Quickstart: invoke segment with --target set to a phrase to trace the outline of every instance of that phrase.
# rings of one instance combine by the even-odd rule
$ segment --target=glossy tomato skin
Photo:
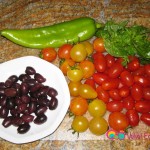
[[[87,78],[91,77],[94,73],[95,72],[95,68],[94,64],[90,61],[89,60],[85,60],[81,62],[80,63],[79,65],[83,72],[83,78]]]
[[[92,57],[93,61],[95,61],[101,58],[102,57],[104,57],[103,53],[99,52],[94,52],[96,53],[93,53]]]
[[[111,79],[107,80],[102,83],[102,88],[105,90],[110,90],[118,88],[120,82],[119,79],[115,78],[117,79]]]
[[[88,129],[88,125],[89,123],[86,117],[82,116],[76,116],[73,121],[71,126],[74,131],[78,133],[84,132]]]
[[[139,101],[141,100],[143,95],[142,86],[136,83],[132,85],[134,86],[131,87],[131,95],[134,100]]]
[[[88,104],[87,100],[79,96],[77,97],[75,97],[71,99],[70,106],[70,112],[77,116],[80,116],[86,113],[88,109]]]
[[[127,97],[128,95],[129,97],[130,91],[129,87],[125,86],[121,86],[123,87],[119,88],[119,95],[123,98]]]
[[[104,72],[105,71],[107,66],[106,65],[106,61],[104,56],[102,55],[101,57],[96,59],[96,57],[93,62],[96,70],[98,72]]]
[[[144,66],[146,68],[144,68],[147,75],[150,77],[150,64],[148,64]]]
[[[91,78],[89,78],[85,80],[84,84],[88,84],[89,85],[94,89],[96,89],[96,85],[95,81]]]
[[[121,96],[119,94],[119,90],[117,89],[113,89],[109,91],[109,93],[110,97],[114,100],[120,101],[121,100]]]
[[[41,50],[40,55],[41,58],[49,62],[51,62],[55,60],[57,56],[57,53],[55,49],[50,47],[49,48],[45,48]]]
[[[70,93],[70,95],[75,97],[78,96],[79,96],[79,87],[81,86],[81,82],[80,81],[76,82],[72,82],[71,80],[68,84],[69,89]]]
[[[109,68],[115,63],[115,59],[112,55],[108,54],[105,55],[105,56],[107,67],[109,67]]]
[[[136,70],[140,67],[140,63],[139,59],[135,56],[131,56],[130,58],[130,62],[127,64],[127,68],[131,71],[135,71]]]
[[[123,130],[123,131],[128,127],[129,123],[128,119],[125,114],[124,114],[120,112],[112,112],[109,116],[108,120],[110,127],[117,131],[119,131]]]
[[[125,70],[121,73],[120,78],[121,80],[125,85],[129,87],[133,85],[134,81],[133,75],[129,72],[129,71]]]
[[[142,121],[149,126],[150,126],[150,113],[143,113],[140,118],[141,122]]]
[[[119,76],[123,70],[123,67],[121,63],[114,63],[108,71],[108,76],[112,78],[116,78],[119,77]]]
[[[95,50],[99,52],[101,52],[101,53],[106,51],[104,46],[104,42],[102,38],[96,38],[95,40],[94,38],[93,44],[94,50]]]
[[[89,56],[93,53],[94,49],[92,43],[91,43],[88,41],[83,41],[82,44],[84,44],[87,54],[87,56]]]
[[[108,129],[108,124],[106,120],[102,117],[94,117],[90,120],[89,125],[89,130],[95,135],[100,135],[105,134]]]
[[[98,85],[102,85],[103,82],[108,80],[109,79],[107,75],[104,73],[97,72],[93,74],[93,79]]]
[[[74,82],[80,81],[83,77],[83,73],[82,69],[78,66],[72,69],[71,67],[67,72],[67,76],[69,79],[70,80]]]
[[[99,86],[97,87],[96,88],[97,93],[98,97],[97,95],[98,99],[99,99],[105,102],[105,103],[109,102],[110,97],[108,92],[109,91],[103,90],[101,86]]]
[[[93,99],[97,97],[97,93],[96,90],[89,85],[87,84],[82,84],[79,88],[79,95],[84,98],[87,99]]]
[[[142,101],[137,101],[135,104],[135,110],[140,113],[149,113],[150,111],[150,101],[148,100],[140,100]]]
[[[103,116],[106,112],[106,105],[102,100],[98,99],[94,99],[93,101],[89,103],[88,108],[88,112],[89,112],[91,116],[95,117],[99,117]]]
[[[123,103],[120,101],[111,101],[107,103],[107,110],[111,112],[118,112],[122,111],[123,107]]]
[[[144,66],[140,66],[138,69],[132,72],[133,75],[145,75],[145,67]]]
[[[150,82],[149,78],[144,76],[145,75],[135,75],[134,78],[134,82],[139,84],[144,87],[146,87],[150,86]]]
[[[70,68],[71,67],[75,65],[75,62],[71,59],[61,59],[59,66],[59,67],[65,76],[67,75],[67,72]]]
[[[87,55],[87,54],[84,44],[80,43],[79,43],[75,45],[74,45],[71,50],[70,55],[72,59],[76,62],[80,62],[84,60],[85,60],[85,59]]]
[[[58,57],[61,59],[65,58],[63,59],[69,59],[70,57],[70,52],[73,46],[70,44],[65,44],[61,46],[58,50]]]
[[[129,121],[129,124],[133,127],[138,125],[139,123],[139,115],[137,111],[133,109],[129,110],[126,112],[126,115]]]
[[[143,98],[146,100],[150,100],[150,87],[145,87],[147,88],[143,88]]]
[[[123,107],[127,110],[133,109],[135,105],[135,103],[134,99],[130,96],[127,97],[122,99],[123,103]]]

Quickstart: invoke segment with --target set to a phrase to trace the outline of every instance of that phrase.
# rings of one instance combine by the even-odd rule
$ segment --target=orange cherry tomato
[[[123,130],[123,131],[128,127],[129,123],[128,119],[126,115],[120,112],[114,112],[110,114],[108,120],[110,127],[117,131],[119,131]]]
[[[76,97],[74,96],[79,96],[79,87],[80,87],[82,83],[80,81],[76,82],[72,82],[71,80],[68,84],[69,89],[70,93],[70,95]]]
[[[51,62],[55,60],[57,56],[57,53],[55,49],[50,47],[49,48],[45,48],[41,50],[40,55],[41,58],[49,62]]]
[[[66,74],[67,76],[67,72],[70,68],[70,66],[74,66],[75,64],[75,62],[71,59],[61,59],[60,64],[59,62],[59,67],[65,76]]]
[[[79,66],[80,66],[83,72],[83,78],[88,78],[92,76],[94,74],[95,70],[94,64],[90,61],[89,60],[85,60],[81,62],[80,62]]]
[[[80,116],[86,113],[88,109],[88,104],[87,100],[79,96],[79,97],[72,98],[71,102],[70,103],[70,112],[77,116]]]
[[[104,46],[104,42],[102,38],[96,38],[93,42],[94,49],[97,51],[102,53],[106,51]]]
[[[58,57],[62,59],[62,58],[67,59],[71,58],[70,57],[70,52],[73,46],[70,44],[65,44],[61,46],[58,50]]]

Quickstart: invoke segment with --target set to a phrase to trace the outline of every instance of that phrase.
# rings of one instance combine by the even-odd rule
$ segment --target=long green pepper
[[[13,29],[6,29],[1,31],[1,35],[5,37],[11,41],[19,45],[30,48],[41,49],[49,47],[53,47],[55,48],[59,47],[64,44],[68,43],[75,44],[75,43],[90,39],[90,38],[94,36],[97,29],[98,28],[101,26],[100,24],[96,23],[94,19],[87,17],[81,17],[83,18],[78,18],[73,20],[60,23],[49,26],[42,27],[38,28],[30,29],[17,30]]]

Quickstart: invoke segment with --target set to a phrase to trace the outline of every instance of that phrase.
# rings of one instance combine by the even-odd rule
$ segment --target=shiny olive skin
[[[54,96],[54,97],[58,95],[58,94],[57,90],[51,87],[49,87],[49,91],[48,91],[47,95],[51,97]]]
[[[34,123],[39,125],[45,123],[47,120],[47,116],[44,114],[40,114],[42,115],[39,115],[35,118]]]
[[[27,66],[25,72],[25,73],[29,75],[33,75],[37,72],[36,71],[33,67],[29,66]]]
[[[46,80],[41,74],[37,73],[34,75],[34,79],[40,83],[42,83],[46,81]]]
[[[29,75],[25,74],[20,74],[20,76],[18,77],[20,81],[25,82],[29,79],[31,79],[31,77]]]
[[[19,134],[23,134],[29,131],[30,129],[30,125],[27,123],[26,123],[19,125],[19,127],[17,129],[17,130]]]
[[[45,113],[47,111],[47,107],[45,106],[40,106],[36,109],[35,114],[38,116]]]
[[[8,116],[9,110],[4,106],[0,108],[0,118],[6,118]]]
[[[12,85],[18,81],[18,77],[15,75],[11,75],[5,82],[5,86],[7,87],[11,87]]]
[[[55,110],[57,108],[58,104],[58,99],[56,97],[52,97],[50,101],[49,108],[51,110]]]
[[[10,88],[6,88],[4,92],[4,94],[8,97],[15,97],[17,93],[16,89],[11,87]]]
[[[10,126],[11,124],[12,126],[12,121],[13,117],[11,116],[6,117],[3,121],[2,124],[5,128],[6,128]]]

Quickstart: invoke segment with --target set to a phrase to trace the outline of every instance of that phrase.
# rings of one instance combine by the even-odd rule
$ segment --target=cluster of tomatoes
[[[71,126],[74,131],[79,133],[87,130],[88,128],[94,135],[101,135],[105,133],[108,129],[110,127],[117,131],[124,130],[131,125],[133,127],[138,125],[140,120],[149,126],[150,126],[150,64],[146,65],[141,65],[138,57],[134,56],[129,57],[129,63],[125,66],[123,66],[123,58],[116,58],[106,53],[103,40],[102,38],[95,38],[92,42],[86,41],[78,43],[74,45],[69,44],[65,44],[59,48],[57,52],[54,48],[48,48],[41,51],[42,58],[48,61],[52,62],[58,55],[59,61],[59,66],[63,73],[66,77],[68,81],[68,85],[72,98],[70,103],[69,112],[75,116],[72,122]],[[109,115],[108,120],[104,120],[104,116],[107,110],[110,114]],[[84,114],[89,113],[91,117],[90,120]]]

